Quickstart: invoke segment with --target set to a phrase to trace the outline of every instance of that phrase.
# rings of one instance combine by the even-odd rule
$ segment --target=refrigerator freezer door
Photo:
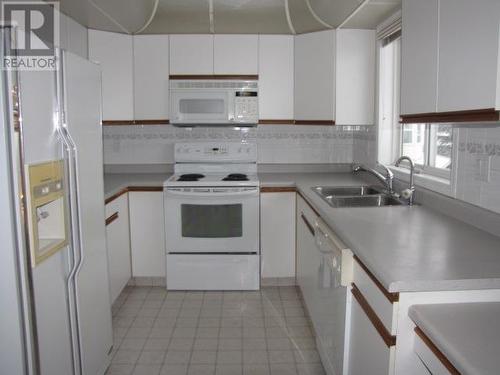
[[[77,275],[77,295],[81,342],[83,374],[87,375],[102,374],[109,364],[109,352],[112,346],[112,325],[108,273],[108,264],[105,235],[102,140],[101,125],[101,78],[98,66],[73,54],[64,52],[64,70],[65,120],[69,132],[77,147],[77,167],[81,249],[83,260],[81,268]]]
[[[66,247],[32,269],[33,290],[36,315],[36,322],[41,375],[64,374],[72,374],[73,370],[69,315],[68,305],[67,278],[69,273],[68,256],[68,247]],[[61,146],[56,136],[56,114],[57,109],[56,72],[50,71],[20,71],[20,92],[24,156],[24,164],[31,164],[62,158]]]

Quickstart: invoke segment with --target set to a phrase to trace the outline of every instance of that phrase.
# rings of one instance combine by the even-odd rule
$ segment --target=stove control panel
[[[257,160],[257,147],[255,143],[229,142],[216,143],[214,142],[202,142],[198,143],[175,143],[175,153],[174,157],[176,162],[216,163],[221,162],[229,163],[233,162],[244,163],[255,163]]]

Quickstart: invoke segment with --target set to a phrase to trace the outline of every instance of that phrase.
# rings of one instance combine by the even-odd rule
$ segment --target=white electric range
[[[260,288],[260,241],[259,218],[260,205],[259,192],[259,181],[257,175],[257,148],[255,143],[225,142],[202,142],[198,143],[179,143],[175,145],[175,174],[164,183],[164,197],[166,236],[167,288],[174,290],[255,290]]]

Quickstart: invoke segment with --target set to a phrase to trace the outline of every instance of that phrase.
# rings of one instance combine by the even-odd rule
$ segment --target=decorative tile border
[[[459,152],[466,152],[472,155],[479,155],[500,156],[500,144],[489,143],[475,142],[460,142],[458,147]]]

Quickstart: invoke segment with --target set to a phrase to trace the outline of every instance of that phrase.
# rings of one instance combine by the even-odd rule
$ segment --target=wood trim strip
[[[140,119],[138,120],[134,120],[134,125],[166,125],[170,123],[169,120],[170,119]]]
[[[259,125],[293,125],[295,124],[295,120],[291,119],[259,119]]]
[[[111,224],[113,222],[119,218],[119,214],[120,213],[116,212],[114,213],[109,217],[105,220],[105,225],[107,226]]]
[[[128,192],[162,192],[163,190],[163,186],[131,186],[127,188]]]
[[[169,78],[171,80],[258,80],[259,76],[257,75],[235,75],[219,74],[214,75],[170,75]]]
[[[297,190],[297,194],[301,197],[316,215],[321,217],[321,216],[317,210],[312,206],[300,191],[301,190]]]
[[[481,122],[500,121],[500,111],[495,110],[495,108],[488,108],[484,109],[470,110],[461,111],[439,112],[408,114],[400,115],[400,123],[443,123],[466,122]]]
[[[103,126],[120,126],[135,125],[134,120],[102,120],[102,122],[101,122]]]
[[[102,123],[103,126],[120,126],[141,125],[167,125],[170,123],[168,119],[153,119],[149,120],[145,119],[143,120],[103,120]]]
[[[119,191],[111,196],[105,199],[105,204],[107,204],[113,201],[118,198],[122,195],[128,192],[128,188],[124,188]]]
[[[260,190],[261,193],[269,193],[288,192],[296,192],[296,187],[292,186],[288,187],[261,187]]]
[[[129,186],[122,189],[116,193],[109,197],[105,199],[105,204],[107,204],[113,201],[118,198],[122,195],[129,192],[159,192],[163,191],[163,187],[159,186]]]
[[[375,276],[362,262],[356,255],[353,255],[354,260],[355,260],[370,278],[384,295],[390,302],[392,304],[399,301],[399,293],[395,292],[388,292],[385,288]]]
[[[382,322],[368,302],[354,283],[352,283],[352,287],[351,292],[360,305],[364,312],[387,346],[389,348],[396,345],[396,336],[391,335],[387,330]]]
[[[312,236],[315,236],[315,232],[313,227],[309,222],[303,213],[300,214],[301,218],[304,222],[306,225]]]
[[[296,125],[312,125],[329,126],[333,126],[335,125],[335,121],[331,120],[295,120],[294,123]]]
[[[305,120],[283,119],[260,119],[258,122],[259,125],[304,125],[327,126],[331,126],[335,125],[335,121],[325,120]],[[166,125],[170,124],[169,119],[140,119],[136,120],[102,120],[102,126],[122,126],[145,125]]]
[[[421,329],[417,326],[414,330],[416,334],[420,337],[425,344],[432,352],[448,371],[453,375],[462,375],[456,368],[448,359]]]

